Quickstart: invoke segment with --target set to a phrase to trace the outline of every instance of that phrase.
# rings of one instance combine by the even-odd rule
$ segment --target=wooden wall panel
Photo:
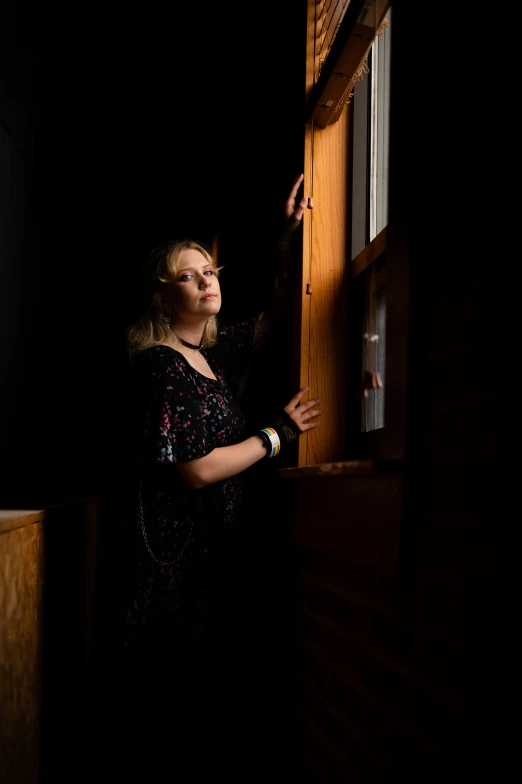
[[[10,512],[0,512],[1,529],[0,539],[0,768],[2,781],[11,784],[36,784],[39,780],[40,756],[41,667],[42,647],[43,561],[43,535],[41,518],[34,522],[26,522],[30,517],[25,512],[21,522]]]
[[[402,507],[402,477],[369,476],[364,478],[329,477],[290,481],[288,490],[291,500],[293,525],[290,531],[290,538],[293,543],[302,547],[314,549],[338,559],[367,566],[383,574],[393,575],[397,571]]]
[[[497,712],[488,717],[483,700],[489,703],[497,674],[493,668],[499,602],[494,583],[499,574],[499,536],[492,531],[485,532],[478,517],[473,531],[470,520],[456,532],[446,528],[448,521],[441,508],[439,526],[426,526],[420,539],[417,576],[407,579],[401,572],[401,548],[404,544],[403,511],[404,484],[401,477],[311,477],[280,482],[293,550],[294,592],[292,626],[296,631],[295,655],[297,731],[296,767],[300,784],[312,781],[322,784],[344,781],[407,784],[419,781],[434,784],[448,779],[455,770],[456,779],[466,780],[467,765],[479,770],[482,756],[489,763],[487,745],[476,746],[474,737],[494,734],[486,722],[503,719]],[[444,498],[444,480],[442,475],[438,484]],[[419,524],[423,518],[423,508],[417,508]]]
[[[310,280],[311,260],[312,249],[311,244],[311,236],[313,216],[313,210],[306,210],[303,216],[303,260],[300,281],[300,288],[297,294],[297,304],[298,322],[294,323],[294,328],[296,336],[294,344],[299,346],[299,352],[294,353],[294,372],[298,377],[294,384],[295,389],[299,389],[310,385],[309,373],[310,369],[310,331],[311,297],[307,292],[307,284]],[[310,193],[312,186],[312,128],[306,127],[305,132],[304,193]],[[298,449],[298,466],[307,466],[308,435],[306,434],[299,438]]]
[[[308,127],[306,152],[311,157],[306,170],[309,174],[305,186],[313,198],[314,208],[306,213],[303,242],[305,261],[302,285],[301,378],[310,386],[309,397],[320,397],[323,410],[320,426],[301,439],[298,465],[303,466],[343,459],[345,443],[346,373],[347,351],[347,305],[348,281],[346,225],[348,204],[348,164],[347,145],[349,122],[349,108],[336,124],[320,131]],[[334,156],[338,162],[334,171],[329,164]],[[307,294],[307,284],[311,285],[311,294]],[[339,149],[346,151],[339,156]]]

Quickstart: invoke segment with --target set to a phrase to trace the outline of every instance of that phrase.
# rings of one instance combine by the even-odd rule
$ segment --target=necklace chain
[[[194,523],[194,519],[192,519],[186,541],[178,555],[173,561],[163,561],[156,557],[152,551],[150,546],[145,527],[143,501],[143,486],[140,482],[139,493],[139,506],[140,520],[144,541],[149,554],[154,561],[164,566],[170,566],[178,563],[181,559],[188,545],[191,540],[191,536]]]

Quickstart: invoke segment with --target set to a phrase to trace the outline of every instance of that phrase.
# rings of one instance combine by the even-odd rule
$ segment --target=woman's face
[[[221,297],[219,281],[211,265],[199,251],[194,249],[186,249],[180,254],[177,273],[173,281],[168,284],[165,294],[172,308],[171,312],[174,322],[185,320],[193,321],[206,319],[219,312],[221,305]]]

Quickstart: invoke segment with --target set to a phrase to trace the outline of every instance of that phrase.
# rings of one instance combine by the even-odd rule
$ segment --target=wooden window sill
[[[282,469],[276,472],[277,479],[306,479],[314,477],[326,478],[331,477],[358,478],[363,476],[394,475],[402,473],[402,461],[378,461],[369,460],[342,461]]]

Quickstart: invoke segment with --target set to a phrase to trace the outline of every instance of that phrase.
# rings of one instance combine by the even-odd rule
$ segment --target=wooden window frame
[[[351,262],[350,222],[351,218],[351,161],[348,153],[351,128],[351,106],[348,95],[339,88],[339,64],[351,63],[355,72],[360,63],[359,50],[348,52],[359,32],[357,17],[363,3],[352,0],[352,14],[349,8],[318,79],[313,44],[316,20],[316,0],[308,0],[306,89],[308,112],[304,130],[304,160],[305,188],[314,198],[314,210],[306,211],[304,217],[302,272],[296,299],[295,345],[298,352],[295,383],[310,387],[310,396],[321,398],[324,410],[320,427],[308,432],[299,440],[298,467],[367,458],[369,454],[353,455],[353,444],[348,443],[347,398],[349,389],[348,368],[350,286],[355,278],[385,251],[387,261],[386,294],[387,300],[385,426],[376,437],[368,433],[374,442],[369,449],[371,458],[386,462],[404,459],[405,449],[408,292],[408,264],[401,222],[395,223],[393,210],[389,211],[387,227]],[[325,114],[323,99],[336,87],[334,109]],[[392,3],[376,2],[382,19]],[[370,41],[366,30],[366,51],[373,41],[377,30],[375,26]],[[393,198],[393,180],[389,179],[389,203]],[[393,132],[393,112],[390,121],[390,137]],[[343,72],[349,84],[352,74]]]

